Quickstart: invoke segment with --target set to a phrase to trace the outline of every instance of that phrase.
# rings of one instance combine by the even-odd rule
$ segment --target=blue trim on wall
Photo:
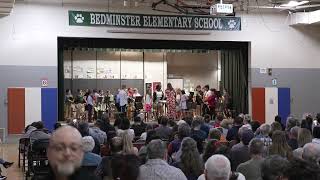
[[[289,116],[291,112],[290,105],[290,88],[278,88],[278,114],[281,116],[282,120],[282,124],[285,125],[286,125],[286,121],[288,116]]]
[[[42,120],[46,128],[51,131],[53,130],[54,126],[58,119],[58,115],[57,92],[57,88],[42,88],[41,91],[41,100],[42,116]]]

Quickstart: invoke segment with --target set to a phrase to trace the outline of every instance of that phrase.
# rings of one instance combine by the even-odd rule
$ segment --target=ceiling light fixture
[[[296,1],[291,1],[286,4],[283,4],[279,7],[294,7],[302,5],[311,2],[309,1],[298,1],[300,2]]]

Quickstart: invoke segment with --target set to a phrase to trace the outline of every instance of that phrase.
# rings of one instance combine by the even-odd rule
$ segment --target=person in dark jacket
[[[239,116],[237,116],[234,120],[234,124],[232,128],[229,130],[228,131],[226,138],[228,141],[237,140],[235,141],[240,142],[238,135],[238,132],[240,128],[243,124],[243,118]]]

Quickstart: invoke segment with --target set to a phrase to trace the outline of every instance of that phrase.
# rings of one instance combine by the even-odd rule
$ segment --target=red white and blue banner
[[[54,125],[57,121],[58,115],[57,92],[57,88],[8,88],[8,134],[22,134],[25,127],[33,122],[39,121],[43,121],[44,124],[47,129],[52,130]]]
[[[290,88],[284,88],[270,87],[262,88],[256,87],[258,88],[252,88],[252,115],[253,119],[258,121],[261,123],[265,123],[270,124],[275,121],[274,120],[275,116],[279,115],[282,119],[282,123],[285,124],[287,118],[290,114],[291,113],[290,108]]]

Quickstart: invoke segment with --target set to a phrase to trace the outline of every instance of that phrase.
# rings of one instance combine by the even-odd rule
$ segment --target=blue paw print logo
[[[76,23],[81,24],[84,22],[84,16],[83,18],[82,14],[76,14],[76,16],[74,18],[76,22]]]
[[[236,25],[236,24],[235,20],[229,20],[228,25],[230,29],[234,29]]]

